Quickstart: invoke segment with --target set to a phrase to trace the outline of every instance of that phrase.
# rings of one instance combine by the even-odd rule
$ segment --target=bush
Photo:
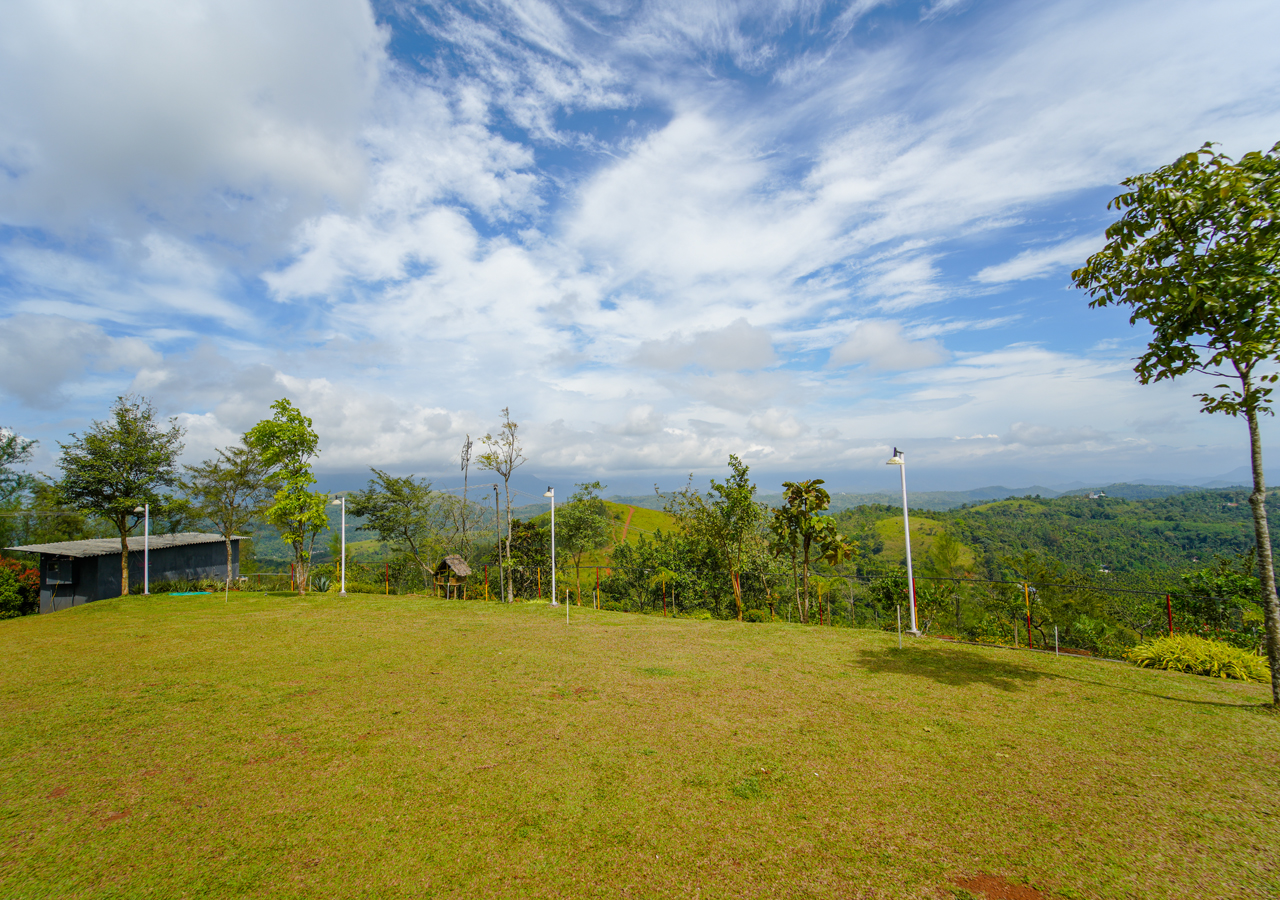
[[[606,601],[602,603],[601,609],[608,611],[625,611],[623,607],[620,603],[612,601]]]
[[[359,594],[383,594],[387,593],[387,587],[385,583],[376,584],[365,582],[354,582],[348,581],[346,585],[346,590],[348,594],[358,593]],[[334,581],[329,588],[329,592],[338,592],[340,585],[340,581]]]
[[[0,558],[0,619],[13,618],[38,612],[39,606],[39,571],[21,562],[6,558]]]
[[[1140,666],[1250,682],[1267,680],[1270,674],[1268,666],[1263,658],[1219,641],[1215,641],[1188,634],[1177,634],[1145,642],[1127,651],[1126,658]]]
[[[18,579],[11,570],[6,567],[0,567],[0,619],[16,618],[22,615],[22,601],[20,585]]]
[[[227,584],[223,579],[169,579],[150,582],[147,588],[151,595],[181,593],[210,592],[222,592]],[[143,594],[143,583],[139,581],[130,585],[130,594]],[[236,582],[233,578],[231,590],[238,590]]]
[[[749,609],[744,614],[744,622],[765,623],[770,621],[768,611],[759,609]]]

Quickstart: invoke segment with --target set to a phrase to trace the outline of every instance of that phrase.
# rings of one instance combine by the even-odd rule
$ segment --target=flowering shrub
[[[39,571],[19,561],[0,557],[0,619],[12,618],[37,612],[39,608]]]

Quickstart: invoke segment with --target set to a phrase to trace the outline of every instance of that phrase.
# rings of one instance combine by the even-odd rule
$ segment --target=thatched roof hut
[[[452,554],[445,557],[436,567],[434,571],[434,583],[439,588],[443,588],[445,596],[455,596],[457,587],[461,586],[465,597],[466,578],[472,574],[472,569],[460,555]]]
[[[460,556],[455,554],[446,556],[436,567],[435,572],[437,579],[448,576],[453,583],[458,583],[456,579],[464,579],[473,573],[467,562]]]

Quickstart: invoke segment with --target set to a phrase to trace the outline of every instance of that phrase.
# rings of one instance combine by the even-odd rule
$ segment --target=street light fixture
[[[911,626],[908,633],[919,636],[919,632],[917,624],[916,595],[912,563],[909,526],[909,518],[905,470],[905,453],[894,446],[892,458],[887,461],[887,465],[896,465],[900,467],[901,477],[905,543],[906,549],[906,560],[908,571],[908,586],[909,590]]]
[[[543,496],[550,498],[551,510],[551,582],[552,606],[557,605],[556,570],[555,541],[555,520],[554,516],[555,504],[554,487],[549,486]],[[566,624],[569,620],[569,605],[567,600],[565,605],[566,615]]]
[[[136,513],[144,513],[144,596],[149,595],[149,503],[143,506],[137,507],[133,510]]]
[[[340,564],[340,589],[339,596],[346,596],[345,585],[345,495],[334,499],[331,505],[337,505],[341,507],[341,541]]]

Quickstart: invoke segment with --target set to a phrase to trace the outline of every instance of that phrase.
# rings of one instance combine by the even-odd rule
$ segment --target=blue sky
[[[423,2],[307,0],[144,3],[13,0],[0,39],[0,424],[41,440],[38,467],[52,472],[58,441],[105,412],[115,394],[138,391],[187,427],[190,462],[232,441],[287,395],[316,421],[326,482],[359,481],[369,465],[454,479],[462,439],[495,429],[504,406],[521,425],[529,482],[600,478],[622,492],[722,471],[728,453],[743,455],[768,489],[785,477],[825,477],[834,488],[894,487],[887,451],[905,448],[916,487],[1210,478],[1247,462],[1243,423],[1198,414],[1193,383],[1138,387],[1129,368],[1144,339],[1119,312],[1091,310],[1068,276],[1100,244],[1118,182],[1213,140],[1233,156],[1280,140],[1280,6],[1272,2],[1070,2]]]

